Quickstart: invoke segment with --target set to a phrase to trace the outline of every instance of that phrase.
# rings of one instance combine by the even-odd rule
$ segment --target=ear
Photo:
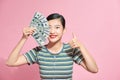
[[[66,31],[66,28],[63,29],[63,35]]]

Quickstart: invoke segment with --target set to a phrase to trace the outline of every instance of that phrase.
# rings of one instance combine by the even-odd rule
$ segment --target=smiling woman
[[[99,72],[96,74],[92,74],[87,71],[80,66],[76,64],[73,65],[73,72],[72,79],[75,80],[120,80],[120,75],[119,77],[120,71],[119,72],[120,64],[119,60],[120,56],[120,4],[119,0],[0,0],[0,67],[0,80],[40,80],[38,65],[36,64],[31,66],[25,65],[19,67],[19,66],[14,68],[5,66],[5,61],[8,57],[15,45],[21,37],[22,33],[21,33],[23,28],[30,23],[31,19],[36,11],[38,11],[47,16],[52,13],[59,13],[63,15],[64,15],[66,22],[66,27],[64,31],[65,32],[63,36],[62,37],[62,41],[66,42],[64,43],[69,43],[69,40],[73,39],[72,38],[72,31],[76,36],[79,41],[79,42],[83,42],[86,47],[94,58],[96,62],[99,67]],[[38,45],[35,40],[31,37],[29,37],[22,48],[19,55],[23,54]],[[62,44],[59,49],[57,47],[51,51],[51,49],[47,49],[46,52],[48,51],[53,53],[58,52],[58,55],[64,47]],[[38,47],[34,50],[40,50],[41,48],[42,47]],[[58,35],[55,34],[56,39]],[[74,46],[73,44],[72,47]],[[78,57],[74,58],[75,59]]]
[[[23,35],[19,42],[13,50],[8,58],[7,62],[5,63],[9,66],[17,66],[25,64],[32,64],[37,63],[39,66],[40,72],[40,76],[42,79],[43,80],[49,79],[49,80],[53,79],[58,80],[72,80],[73,66],[73,62],[74,62],[80,65],[86,69],[86,70],[91,72],[94,73],[98,72],[98,69],[96,64],[93,58],[89,53],[88,51],[82,43],[78,41],[76,36],[73,33],[73,38],[70,42],[66,43],[63,43],[61,40],[63,35],[65,31],[65,20],[63,16],[57,13],[52,13],[54,14],[50,14],[47,18],[50,29],[50,33],[48,39],[49,40],[48,44],[42,46],[41,45],[39,50],[36,50],[36,48],[32,49],[24,54],[20,55],[19,56],[19,52],[21,52],[21,50],[26,41],[30,35],[34,34],[35,30],[35,29],[30,27],[24,28],[23,33]],[[65,52],[71,49],[73,49],[72,52]],[[75,55],[68,54],[71,53]]]

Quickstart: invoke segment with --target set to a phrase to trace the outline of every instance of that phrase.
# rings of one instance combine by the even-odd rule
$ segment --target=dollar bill
[[[45,16],[38,12],[35,12],[34,16],[33,17],[31,22],[30,23],[30,27],[34,27],[36,29],[32,36],[34,37],[34,38],[40,46],[43,46],[45,43],[49,35],[49,30],[50,32],[48,22]]]

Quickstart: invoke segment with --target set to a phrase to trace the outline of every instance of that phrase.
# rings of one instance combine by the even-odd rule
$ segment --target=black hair
[[[60,19],[61,22],[63,26],[63,30],[65,27],[65,20],[63,16],[57,13],[54,13],[50,14],[47,18],[48,22],[50,20],[56,19]]]

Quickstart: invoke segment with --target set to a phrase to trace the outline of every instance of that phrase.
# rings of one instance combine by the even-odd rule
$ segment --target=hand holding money
[[[23,30],[23,38],[27,38],[26,39],[31,35],[34,33],[35,29],[36,28],[30,27],[25,27]]]

